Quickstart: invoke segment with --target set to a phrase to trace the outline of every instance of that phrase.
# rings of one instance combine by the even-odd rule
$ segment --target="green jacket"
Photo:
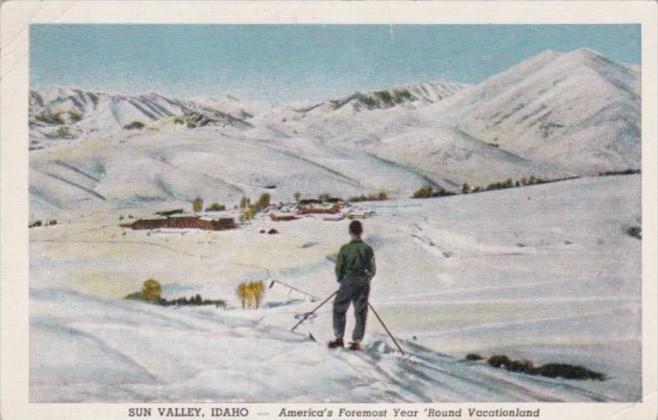
[[[355,239],[341,247],[337,259],[335,269],[336,277],[339,282],[347,275],[362,276],[366,275],[370,279],[375,276],[376,270],[374,252],[372,248],[361,240]]]

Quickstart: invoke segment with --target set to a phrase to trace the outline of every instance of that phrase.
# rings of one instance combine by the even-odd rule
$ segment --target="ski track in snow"
[[[108,363],[107,369],[131,370],[139,383],[110,383],[106,386],[117,386],[130,394],[135,386],[140,391],[127,401],[176,401],[176,397],[168,398],[166,388],[178,386],[169,373],[173,366],[161,371],[155,369],[153,363],[170,352],[166,348],[171,341],[191,340],[190,346],[202,336],[208,348],[177,354],[179,366],[193,365],[200,350],[206,358],[214,353],[220,357],[225,339],[238,352],[248,348],[261,348],[266,355],[270,346],[285,346],[285,354],[270,354],[270,374],[303,366],[305,386],[310,390],[307,396],[287,395],[297,401],[317,401],[322,395],[327,368],[340,373],[341,381],[350,383],[354,398],[340,401],[379,402],[486,401],[560,401],[566,398],[588,401],[604,401],[605,397],[559,380],[552,380],[510,375],[481,364],[466,362],[402,340],[406,355],[402,356],[378,339],[370,342],[363,352],[353,353],[347,350],[330,351],[308,340],[305,336],[265,324],[224,315],[223,311],[213,311],[212,315],[202,315],[196,311],[175,310],[134,302],[118,303],[64,290],[32,290],[31,295],[33,332],[31,340],[38,343],[41,336],[50,334],[65,337],[71,346],[94,352],[99,359]],[[33,379],[30,384],[34,394],[32,401],[52,401],[53,396],[42,394],[40,390],[52,390],[53,383],[43,380],[54,361],[32,359]],[[263,388],[256,399],[244,398],[239,401],[273,401],[286,396],[274,375],[262,384]],[[221,401],[224,397],[221,393],[213,394],[213,384],[197,384],[203,388],[201,401]],[[181,372],[191,384],[203,379],[205,368],[199,367],[192,374]],[[77,400],[74,393],[55,394],[55,401],[94,401],[81,397]],[[85,386],[86,378],[68,378],[67,388],[74,389]],[[145,328],[153,330],[148,346],[137,344],[142,340]],[[52,306],[65,305],[57,315],[52,315]],[[317,357],[325,357],[325,362],[317,365],[310,362]],[[260,361],[244,360],[245,368]],[[278,397],[271,399],[267,397],[270,392]],[[44,351],[39,347],[32,353]],[[110,396],[117,394],[106,389]],[[131,342],[138,345],[126,347]]]

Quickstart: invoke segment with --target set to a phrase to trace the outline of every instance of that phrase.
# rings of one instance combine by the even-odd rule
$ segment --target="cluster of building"
[[[304,217],[321,215],[325,221],[337,221],[346,219],[367,218],[375,215],[374,211],[362,211],[341,200],[334,199],[325,201],[315,200],[301,200],[296,203],[280,203],[272,204],[265,209],[262,214],[266,215],[273,221],[292,221]],[[170,212],[160,212],[156,217],[145,219],[139,219],[131,223],[122,224],[119,226],[137,230],[152,229],[199,229],[216,231],[234,229],[239,226],[233,217],[214,217],[206,215],[178,213],[179,210]]]
[[[324,202],[317,200],[301,200],[297,203],[293,204],[287,204],[281,203],[271,206],[268,210],[268,215],[272,221],[290,221],[298,219],[302,217],[320,215],[324,215],[323,220],[328,221],[339,221],[344,219],[367,218],[375,215],[375,211],[363,211],[350,205],[349,203],[341,200],[328,200]]]

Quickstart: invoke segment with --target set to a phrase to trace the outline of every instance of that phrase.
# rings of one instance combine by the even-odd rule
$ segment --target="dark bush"
[[[560,377],[565,379],[588,380],[606,380],[605,375],[599,372],[596,372],[582,366],[562,363],[551,363],[535,367],[531,361],[527,360],[511,360],[505,355],[496,355],[489,358],[486,362],[491,366],[497,368],[503,368],[509,371],[533,375],[540,375],[546,377],[555,378]]]
[[[465,359],[471,361],[478,361],[483,359],[483,357],[481,355],[473,353],[470,353],[466,355]]]
[[[490,357],[487,361],[489,365],[494,367],[499,368],[502,366],[508,366],[511,360],[506,356],[504,355],[495,355]]]
[[[143,129],[145,126],[145,124],[139,121],[134,121],[134,122],[127,124],[123,126],[123,129],[130,130],[139,129]]]
[[[508,370],[514,372],[518,372],[530,374],[535,374],[534,369],[535,369],[532,362],[527,360],[512,360],[504,367]]]
[[[224,211],[226,210],[226,206],[224,205],[222,205],[216,202],[215,202],[205,209],[205,211]]]
[[[385,191],[381,191],[381,192],[374,194],[370,194],[368,195],[362,194],[359,196],[354,196],[349,198],[348,201],[353,202],[376,201],[383,201],[388,200],[388,195]]]
[[[180,209],[175,209],[163,211],[159,211],[155,213],[155,214],[163,216],[170,216],[176,214],[180,214],[184,212],[184,210],[179,208]]]
[[[259,208],[259,210],[262,210],[266,208],[270,205],[271,198],[270,194],[266,193],[263,193],[259,198],[256,204],[257,208]]]
[[[600,171],[599,176],[604,176],[621,175],[625,175],[640,174],[642,170],[638,169],[626,169],[628,170],[615,171],[611,171],[601,172]]]
[[[438,197],[451,196],[456,195],[456,193],[448,191],[444,188],[440,188],[439,190],[435,191],[432,186],[423,186],[416,191],[411,198],[429,198]]]
[[[591,370],[581,366],[558,363],[548,363],[550,364],[543,365],[537,368],[537,371],[540,375],[553,378],[560,377],[567,379],[592,380],[599,380],[601,381],[605,379],[605,375]]]
[[[278,230],[271,228],[273,229],[270,229],[267,233],[270,235],[274,234],[278,234],[279,233]]]

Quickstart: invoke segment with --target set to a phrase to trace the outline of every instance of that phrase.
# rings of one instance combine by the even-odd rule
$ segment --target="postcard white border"
[[[596,23],[600,24],[635,23],[642,25],[642,179],[643,233],[642,248],[643,270],[642,288],[643,322],[643,401],[639,403],[440,403],[441,409],[476,407],[508,407],[541,408],[541,419],[557,419],[601,420],[605,419],[652,420],[657,418],[658,373],[657,368],[658,291],[657,274],[657,149],[657,6],[655,2],[576,1],[527,2],[523,1],[453,2],[297,2],[123,1],[11,1],[2,4],[1,39],[0,162],[1,166],[0,187],[1,302],[0,403],[1,417],[6,420],[43,419],[128,419],[128,408],[140,404],[37,404],[28,402],[28,216],[28,24],[35,23],[204,23],[352,24],[511,23]],[[281,407],[296,408],[325,407],[329,404],[283,404],[214,404],[218,406],[250,407],[250,418],[276,418]],[[378,404],[377,407],[436,407],[440,404]],[[363,404],[331,404],[335,407],[363,407]],[[175,404],[147,404],[151,407],[180,406]],[[208,404],[185,404],[185,406],[208,406]]]

